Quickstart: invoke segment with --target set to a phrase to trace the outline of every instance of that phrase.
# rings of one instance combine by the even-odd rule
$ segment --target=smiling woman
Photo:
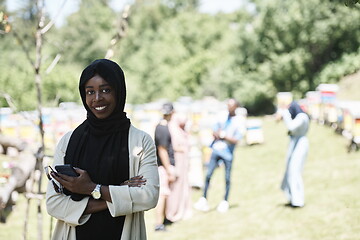
[[[80,79],[79,90],[82,101],[87,113],[87,119],[72,132],[67,133],[59,142],[54,157],[54,165],[67,164],[73,165],[79,176],[73,177],[51,171],[49,179],[61,184],[63,191],[55,191],[53,182],[48,184],[46,201],[48,213],[57,219],[57,226],[54,232],[53,239],[77,240],[82,239],[119,239],[123,240],[134,239],[146,239],[144,216],[144,211],[156,207],[159,193],[159,183],[154,142],[149,135],[132,126],[124,111],[126,96],[125,78],[122,70],[118,64],[106,59],[100,59],[93,62],[83,70]]]

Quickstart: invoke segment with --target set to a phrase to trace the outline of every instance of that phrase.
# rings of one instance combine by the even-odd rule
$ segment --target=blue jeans
[[[225,193],[224,200],[228,201],[228,197],[230,188],[230,179],[232,164],[232,158],[230,159],[225,159],[223,158],[214,151],[211,155],[209,163],[205,182],[204,194],[203,195],[206,199],[207,197],[207,193],[209,186],[211,178],[215,169],[218,165],[220,160],[224,161],[225,169],[225,175],[226,189]]]

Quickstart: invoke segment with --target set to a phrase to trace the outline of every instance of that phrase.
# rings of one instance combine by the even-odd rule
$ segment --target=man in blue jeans
[[[214,140],[211,145],[212,153],[209,161],[207,175],[206,175],[204,191],[203,196],[196,202],[194,206],[197,210],[204,211],[208,211],[209,207],[207,199],[207,194],[209,187],[210,181],[214,171],[221,161],[224,163],[225,169],[225,178],[226,186],[224,200],[218,205],[217,210],[220,212],[226,212],[229,207],[228,198],[230,189],[231,181],[231,172],[233,157],[234,150],[237,143],[242,137],[242,130],[241,128],[242,120],[236,116],[235,110],[239,107],[239,103],[234,99],[229,99],[227,104],[228,108],[228,114],[227,118],[220,121],[214,126],[213,131]]]

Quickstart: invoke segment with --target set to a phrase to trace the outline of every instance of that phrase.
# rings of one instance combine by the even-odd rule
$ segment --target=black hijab
[[[91,179],[94,183],[106,185],[119,185],[124,181],[129,179],[129,161],[128,138],[130,125],[130,121],[126,116],[124,110],[126,95],[125,77],[123,72],[119,65],[112,61],[105,59],[98,59],[93,62],[83,70],[80,78],[79,89],[81,98],[84,106],[87,111],[87,119],[79,126],[73,132],[66,151],[65,159],[65,163],[78,167],[87,171]],[[86,82],[97,74],[114,88],[116,100],[116,107],[109,117],[103,119],[99,119],[94,115],[86,104],[85,87]],[[76,231],[77,239],[120,239],[125,217],[124,216],[113,218],[107,210],[98,213],[92,214],[90,218],[86,224],[76,227]],[[71,194],[71,198],[76,201],[81,200],[84,196],[67,192],[67,194]]]
[[[291,115],[292,120],[293,119],[300,113],[305,113],[301,108],[299,104],[297,102],[293,101],[290,105],[288,109]]]

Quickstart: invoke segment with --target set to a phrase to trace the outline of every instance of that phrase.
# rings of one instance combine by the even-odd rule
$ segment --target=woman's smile
[[[102,106],[100,107],[94,107],[97,111],[101,111],[105,109],[106,107],[107,106]]]

